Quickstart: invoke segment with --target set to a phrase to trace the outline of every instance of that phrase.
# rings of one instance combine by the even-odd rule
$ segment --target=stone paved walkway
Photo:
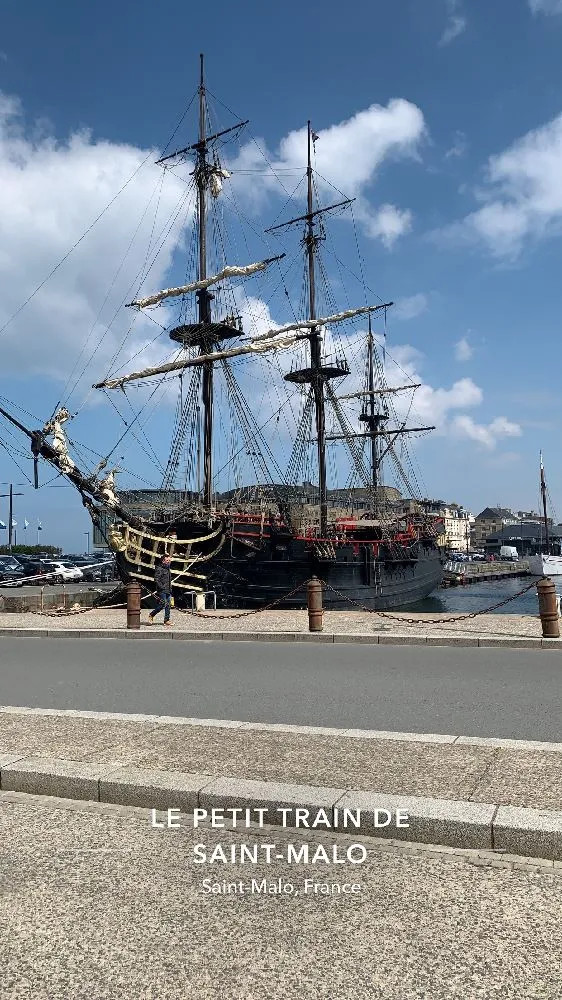
[[[305,785],[339,787],[399,795],[408,795],[556,810],[562,809],[562,744],[527,744],[522,741],[487,741],[453,736],[420,737],[410,734],[382,734],[357,731],[313,729],[203,720],[139,720],[132,717],[88,717],[88,713],[18,713],[17,709],[0,709],[0,767],[13,753],[38,758],[191,773]]]
[[[538,616],[486,614],[471,619],[452,614],[439,616],[419,613],[397,612],[386,618],[383,614],[357,611],[329,611],[324,613],[324,632],[341,635],[370,635],[423,634],[429,636],[459,636],[468,635],[504,638],[541,638],[541,624]],[[308,617],[306,611],[266,611],[233,617],[241,612],[231,611],[209,611],[196,615],[174,611],[173,632],[210,633],[275,632],[308,633]],[[0,613],[0,636],[3,629],[37,628],[53,630],[99,629],[126,630],[126,613],[124,609],[112,610],[94,610],[60,616],[53,614],[29,613]],[[451,623],[439,622],[439,618],[459,618]],[[147,614],[143,612],[141,621],[144,630],[149,630],[145,623]],[[151,627],[161,633],[165,631],[161,624]]]
[[[273,864],[207,866],[193,865],[194,844],[201,839],[201,830],[153,830],[145,811],[0,793],[0,817],[4,860],[0,901],[0,953],[2,964],[0,998],[7,1000],[158,1000],[217,1000],[302,1000],[303,996],[325,1000],[454,1000],[559,1000],[562,969],[562,938],[560,934],[560,879],[536,865],[504,862],[495,856],[388,845],[372,840],[365,865],[341,864],[336,870],[320,866],[296,868],[275,860]],[[294,881],[299,895],[207,895],[202,881],[210,875],[213,881]],[[361,883],[360,895],[305,894],[302,883],[309,877],[322,882]],[[236,847],[242,838],[235,831],[205,830],[209,853],[219,844]],[[349,838],[316,833],[310,843],[348,845]],[[281,851],[296,838],[293,831],[276,830]],[[252,834],[251,841],[271,840],[271,830]]]

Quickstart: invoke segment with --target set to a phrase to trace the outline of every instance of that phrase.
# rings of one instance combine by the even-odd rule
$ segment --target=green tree
[[[55,556],[62,554],[62,549],[51,545],[18,545],[12,545],[12,554],[15,555],[19,554],[34,555],[45,553]],[[0,546],[0,554],[9,554],[9,549],[7,545]]]

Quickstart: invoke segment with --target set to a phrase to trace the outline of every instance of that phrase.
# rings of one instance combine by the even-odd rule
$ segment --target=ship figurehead
[[[74,471],[75,467],[75,463],[70,457],[67,438],[62,425],[71,419],[71,415],[67,409],[62,406],[55,414],[43,427],[42,435],[45,437],[52,437],[51,446],[56,456],[56,463],[62,473],[67,474]]]

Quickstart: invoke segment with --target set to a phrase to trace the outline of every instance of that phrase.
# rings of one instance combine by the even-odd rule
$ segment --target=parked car
[[[514,562],[519,561],[519,557],[517,549],[515,546],[509,546],[505,545],[500,547],[500,560],[512,561]]]
[[[77,559],[73,561],[73,565],[77,567],[81,570],[84,580],[91,582],[110,582],[114,577],[114,567],[112,563],[97,565],[96,561],[92,562],[85,559]]]
[[[40,577],[45,575],[47,572],[42,562],[31,560],[27,558],[21,559],[23,574],[23,584],[26,585],[28,578],[33,578],[29,581],[29,585],[33,586],[41,583]]]
[[[52,561],[44,561],[42,564],[49,576],[49,582],[55,584],[60,584],[70,582],[78,582],[84,578],[80,569],[72,564]]]
[[[23,586],[22,579],[26,574],[21,564],[14,558],[10,556],[0,556],[0,586]]]

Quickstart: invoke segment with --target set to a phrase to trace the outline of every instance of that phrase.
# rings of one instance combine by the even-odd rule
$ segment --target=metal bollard
[[[309,622],[309,632],[321,632],[323,629],[323,613],[322,590],[322,583],[314,576],[308,581],[307,588],[307,602]]]
[[[135,581],[131,581],[126,585],[127,595],[127,629],[140,629],[141,595],[141,587],[139,582]]]
[[[554,582],[549,577],[541,580],[536,584],[537,588],[539,607],[539,612],[541,620],[543,637],[550,638],[560,638],[560,631],[558,605],[558,601]]]

